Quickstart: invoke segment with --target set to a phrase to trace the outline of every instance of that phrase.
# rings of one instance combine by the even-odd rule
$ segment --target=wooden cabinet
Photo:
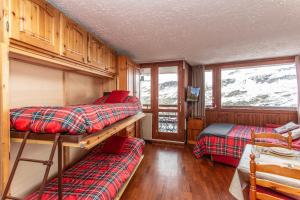
[[[64,69],[70,69],[80,72],[98,75],[111,78],[117,73],[117,57],[115,52],[70,19],[68,18],[44,0],[10,0],[9,15],[10,20],[8,26],[11,27],[9,32],[10,40],[10,51],[16,54],[17,57],[23,56],[27,58],[32,62],[30,58],[31,57],[35,58],[38,63],[43,63],[49,66],[60,66]]]
[[[129,59],[128,57],[124,56],[119,56],[118,59],[118,73],[119,87],[117,87],[121,90],[126,90],[130,91],[130,95],[136,96],[139,97],[139,82],[140,70],[139,66]]]
[[[112,73],[116,73],[117,69],[117,58],[116,53],[112,50],[110,48],[109,53],[109,58],[108,71]]]
[[[116,55],[113,50],[110,49],[94,37],[90,35],[89,34],[88,41],[88,63],[103,70],[111,73],[115,73],[116,71]]]
[[[52,52],[59,53],[59,26],[60,16],[59,11],[46,2],[39,0],[11,0],[11,31],[10,36],[15,39],[32,45]]]
[[[204,128],[204,123],[202,119],[195,119],[191,118],[189,119],[188,120],[188,144],[194,144],[196,143],[196,139],[197,137]]]
[[[78,25],[70,20],[62,14],[61,15],[61,28],[62,26],[61,34],[62,44],[61,42],[62,48],[62,54],[67,57],[80,62],[86,62],[87,52],[87,32]]]
[[[102,43],[90,34],[88,37],[88,51],[87,62],[91,65],[101,69],[105,70],[105,67],[103,59],[104,59],[104,49],[105,47],[103,43]]]
[[[117,69],[116,62],[117,57],[115,53],[115,52],[106,46],[105,45],[103,52],[104,50],[104,56],[103,60],[104,62],[104,66],[105,70],[109,72],[114,73],[116,72],[116,67]]]

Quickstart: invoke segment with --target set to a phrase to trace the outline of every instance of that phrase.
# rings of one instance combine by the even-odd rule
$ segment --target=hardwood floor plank
[[[145,157],[136,173],[122,196],[122,200],[195,200],[203,199],[222,200],[230,200],[234,199],[231,195],[228,190],[235,169],[221,164],[215,163],[213,166],[210,160],[206,158],[197,160],[193,155],[191,146],[184,146],[165,144],[147,144],[145,150]]]

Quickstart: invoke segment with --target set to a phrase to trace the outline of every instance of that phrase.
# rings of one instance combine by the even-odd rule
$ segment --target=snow
[[[272,107],[297,107],[297,88],[296,69],[294,64],[281,64],[283,65],[265,66],[251,68],[229,69],[223,69],[221,73],[222,79],[222,85],[221,89],[222,99],[222,106],[249,106]]]

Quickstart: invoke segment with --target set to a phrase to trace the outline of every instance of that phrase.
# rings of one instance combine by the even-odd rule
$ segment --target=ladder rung
[[[45,165],[51,165],[54,163],[50,161],[39,160],[35,159],[21,158],[20,157],[20,161],[24,161],[31,162],[41,163]]]
[[[5,200],[6,199],[19,200],[20,200],[22,199],[11,196],[6,196]]]

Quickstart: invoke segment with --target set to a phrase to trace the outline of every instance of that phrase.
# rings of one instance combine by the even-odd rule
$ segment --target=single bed
[[[193,150],[194,154],[198,159],[206,155],[210,155],[214,161],[220,162],[236,167],[238,164],[241,157],[246,144],[250,143],[251,133],[252,128],[256,132],[274,132],[274,128],[239,125],[222,123],[217,123],[211,125],[206,128],[198,135],[196,143]],[[293,147],[300,150],[300,139],[298,139],[293,141]],[[268,142],[278,142],[273,140],[268,140]]]

